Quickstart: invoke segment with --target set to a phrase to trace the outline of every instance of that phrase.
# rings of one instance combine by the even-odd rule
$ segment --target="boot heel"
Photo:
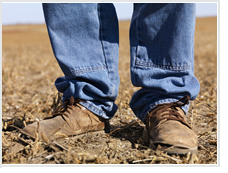
[[[142,138],[144,141],[151,142],[149,144],[149,148],[154,149],[152,150],[156,150],[156,147],[153,143],[152,139],[150,139],[150,135],[148,129],[147,131],[146,127],[144,127],[143,136],[142,134]]]
[[[144,127],[142,138],[144,141],[149,141],[150,139],[149,131],[145,128],[147,127]]]
[[[154,145],[152,139],[150,139],[149,149],[150,148],[154,150],[156,150],[157,147]]]

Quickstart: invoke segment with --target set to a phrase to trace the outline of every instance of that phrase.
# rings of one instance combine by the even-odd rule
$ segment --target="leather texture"
[[[54,112],[53,117],[37,122],[30,124],[23,128],[21,132],[33,138],[37,137],[36,136],[36,132],[39,136],[40,141],[44,141],[43,137],[44,138],[48,138],[48,140],[53,140],[66,137],[77,135],[89,132],[93,132],[97,131],[102,132],[108,131],[109,125],[109,121],[102,118],[100,118],[79,104],[77,103],[75,104],[73,100],[72,103],[65,106],[66,107],[62,110]]]

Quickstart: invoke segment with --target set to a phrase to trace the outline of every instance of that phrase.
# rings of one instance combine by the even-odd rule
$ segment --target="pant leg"
[[[135,114],[143,121],[148,113],[156,104],[167,103],[175,101],[186,95],[189,95],[191,100],[195,99],[198,95],[200,86],[198,81],[194,75],[194,43],[195,21],[195,4],[189,3],[150,3],[148,4],[134,4],[134,10],[131,23],[130,32],[131,56],[131,79],[134,86],[141,87],[140,91],[134,92],[130,105]],[[189,104],[182,109],[186,112],[188,111]]]
[[[89,3],[43,3],[43,9],[46,23],[53,51],[56,58],[65,76],[58,78],[55,82],[57,90],[63,93],[63,100],[67,100],[72,96],[86,101],[80,103],[94,113],[104,118],[109,119],[113,116],[117,109],[117,105],[113,104],[117,96],[119,87],[118,63],[119,39],[118,22],[114,6],[109,3],[105,4]]]

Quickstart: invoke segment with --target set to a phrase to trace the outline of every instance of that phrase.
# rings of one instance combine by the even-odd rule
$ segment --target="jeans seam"
[[[108,66],[107,59],[105,51],[105,46],[103,42],[103,40],[104,36],[102,30],[103,32],[103,27],[101,17],[102,19],[101,15],[101,11],[100,13],[101,9],[99,3],[98,6],[98,16],[100,24],[100,33],[101,43],[103,51],[104,59],[105,59],[105,63],[107,67],[107,71],[108,70]]]
[[[99,34],[100,32],[101,43],[103,51],[104,58],[105,60],[106,68],[108,72],[108,80],[109,78],[109,67],[107,62],[106,47],[104,41],[103,43],[104,37],[103,30],[103,26],[101,18],[102,18],[101,9],[102,9],[98,3],[98,16],[100,24],[100,30]],[[110,85],[111,85],[113,89],[112,90],[111,96],[112,96],[114,95],[115,87],[111,82],[109,79]]]
[[[136,66],[138,54],[138,48],[140,41],[140,35],[141,37],[140,32],[140,26],[138,24],[139,18],[139,14],[140,8],[139,8],[137,13],[136,22],[137,35],[137,39],[135,47],[136,47],[135,58],[135,62],[134,63]]]

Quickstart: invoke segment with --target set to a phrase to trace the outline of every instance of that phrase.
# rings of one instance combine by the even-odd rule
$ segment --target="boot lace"
[[[169,120],[175,120],[180,122],[187,126],[191,129],[193,128],[186,122],[186,121],[184,117],[179,113],[177,108],[179,107],[179,108],[189,103],[189,96],[187,95],[175,102],[169,103],[160,104],[156,105],[156,107],[148,114],[149,116],[150,122],[155,120],[156,121],[160,121],[164,119]],[[163,114],[162,117],[159,117],[160,114],[164,112],[167,112]]]
[[[52,112],[51,117],[52,118],[58,115],[61,115],[64,120],[65,120],[65,117],[69,118],[68,114],[66,114],[71,112],[69,111],[73,109],[73,106],[77,106],[78,103],[82,101],[78,99],[74,99],[74,98],[75,97],[71,96],[70,100],[67,100],[59,105],[60,106],[57,106],[55,110]]]

